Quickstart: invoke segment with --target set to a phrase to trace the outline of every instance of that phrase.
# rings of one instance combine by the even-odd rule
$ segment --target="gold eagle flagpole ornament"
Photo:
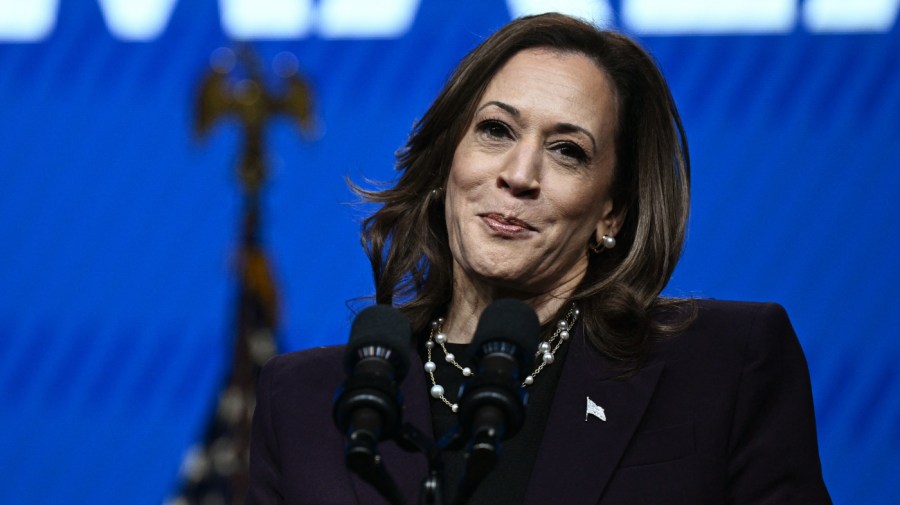
[[[260,194],[268,175],[264,144],[266,127],[276,116],[283,115],[295,121],[301,133],[307,136],[314,129],[310,86],[299,76],[297,59],[289,53],[281,53],[273,59],[277,92],[267,85],[263,66],[249,45],[239,45],[235,50],[220,48],[212,53],[210,69],[202,79],[195,114],[195,132],[199,138],[207,135],[221,120],[233,120],[243,129],[243,144],[237,168],[243,194],[243,212],[239,250],[237,256],[237,304],[232,365],[218,396],[218,403],[207,424],[202,443],[189,451],[182,464],[182,482],[178,494],[167,502],[172,505],[242,504],[247,491],[250,429],[255,402],[256,381],[262,365],[276,352],[275,331],[278,324],[279,298],[271,267],[260,240],[261,221]]]

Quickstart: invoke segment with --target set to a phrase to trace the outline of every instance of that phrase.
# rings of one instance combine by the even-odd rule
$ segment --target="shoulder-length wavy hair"
[[[559,13],[517,18],[478,45],[459,64],[432,105],[415,126],[407,142],[397,154],[399,178],[394,186],[380,191],[354,187],[363,199],[382,206],[362,223],[362,242],[372,266],[378,303],[395,303],[410,319],[416,332],[423,331],[430,319],[444,312],[452,294],[452,261],[442,199],[454,154],[491,79],[512,56],[527,48],[540,48],[585,55],[607,74],[613,84],[618,114],[615,136],[616,159],[611,194],[616,209],[624,217],[615,248],[590,255],[587,273],[571,297],[581,308],[587,335],[595,346],[610,358],[634,364],[647,355],[652,338],[675,330],[678,325],[664,324],[653,314],[677,302],[658,298],[681,255],[689,209],[689,157],[684,129],[667,84],[652,58],[630,38]]]

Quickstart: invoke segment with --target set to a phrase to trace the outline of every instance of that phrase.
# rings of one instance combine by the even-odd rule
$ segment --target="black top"
[[[483,480],[467,503],[471,505],[521,504],[524,500],[526,491],[541,442],[552,401],[569,345],[565,342],[555,354],[554,363],[544,368],[527,390],[528,395],[525,420],[521,430],[502,446],[497,465],[494,470]],[[446,397],[452,404],[457,402],[459,390],[465,379],[461,371],[446,362],[442,350],[436,345],[432,353],[432,359],[437,365],[435,376],[436,382],[444,387]],[[464,449],[444,451],[442,455],[444,470],[444,486],[448,505],[453,505],[465,467]],[[457,426],[457,415],[439,399],[430,398],[434,434],[438,440]],[[448,351],[454,354],[458,363],[463,367],[471,366],[468,344],[446,344]],[[423,346],[420,350],[423,363],[427,360]]]

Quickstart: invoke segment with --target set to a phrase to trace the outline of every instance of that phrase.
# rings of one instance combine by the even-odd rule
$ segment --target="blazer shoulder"
[[[261,383],[271,384],[276,390],[283,385],[299,384],[331,386],[337,381],[343,381],[345,374],[343,365],[344,345],[318,347],[277,355],[269,359],[263,367],[261,374]]]
[[[765,356],[776,356],[787,351],[794,356],[799,348],[799,343],[785,308],[778,303],[763,302],[728,301],[708,299],[694,299],[696,317],[686,333],[713,339],[721,344],[726,345],[739,352],[746,358],[761,358]]]
[[[783,306],[774,302],[759,302],[707,299],[695,299],[691,301],[696,304],[698,316],[709,318],[716,318],[733,321],[747,319],[766,318],[787,319],[787,313]]]
[[[300,350],[277,355],[269,359],[273,366],[280,368],[293,368],[320,367],[328,363],[332,365],[336,362],[342,361],[346,345],[333,345],[331,346],[323,346]],[[269,362],[265,366],[270,366]]]
[[[732,333],[752,333],[761,331],[782,330],[790,327],[790,320],[784,307],[777,303],[771,302],[756,302],[732,301],[709,299],[698,299],[690,301],[695,305],[695,317],[690,329],[708,331],[714,330]]]

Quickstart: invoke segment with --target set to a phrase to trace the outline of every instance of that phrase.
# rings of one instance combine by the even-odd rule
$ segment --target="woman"
[[[562,15],[551,14],[515,20],[482,43],[463,59],[398,156],[399,180],[392,189],[361,193],[382,207],[363,223],[363,241],[373,265],[377,302],[397,305],[409,318],[417,338],[410,352],[413,365],[403,385],[404,420],[437,438],[455,426],[457,386],[471,373],[464,356],[482,310],[496,298],[518,298],[532,306],[543,326],[544,344],[536,351],[538,370],[525,380],[530,396],[524,427],[505,445],[497,468],[479,485],[469,503],[690,503],[831,503],[821,477],[808,372],[804,358],[783,308],[773,304],[670,300],[659,297],[679,258],[688,214],[689,168],[685,136],[668,88],[651,58],[628,38]],[[340,347],[303,351],[273,359],[263,371],[254,426],[249,503],[383,503],[377,492],[346,469],[343,460],[344,441],[330,420],[332,394],[343,380]],[[422,456],[405,452],[389,441],[380,444],[384,462],[411,504],[427,466]],[[464,464],[460,452],[444,454],[450,498]]]

